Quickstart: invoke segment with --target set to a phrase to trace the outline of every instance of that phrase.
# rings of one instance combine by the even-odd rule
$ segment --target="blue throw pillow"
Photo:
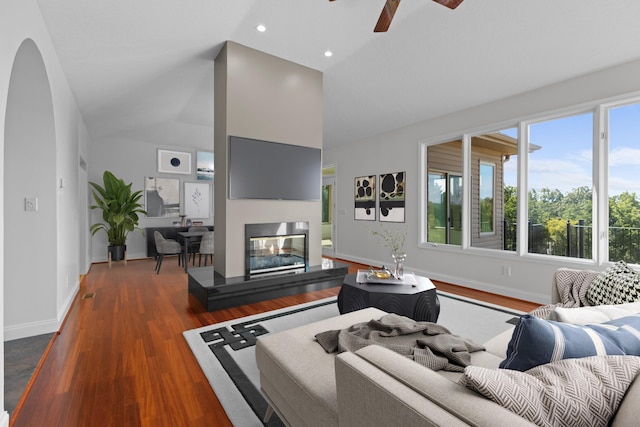
[[[563,359],[578,358],[600,355],[629,355],[640,356],[640,315],[629,316],[599,324],[593,324],[581,326],[565,323],[545,320],[529,315],[523,315],[516,326],[508,346],[506,359],[500,363],[500,368],[524,371],[540,365]]]

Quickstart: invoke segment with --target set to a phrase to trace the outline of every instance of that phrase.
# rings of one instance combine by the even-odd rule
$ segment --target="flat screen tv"
[[[321,165],[321,150],[317,148],[299,146],[233,136],[229,136],[228,161],[228,171],[229,199],[236,199],[307,200],[319,201],[321,197],[322,174]]]

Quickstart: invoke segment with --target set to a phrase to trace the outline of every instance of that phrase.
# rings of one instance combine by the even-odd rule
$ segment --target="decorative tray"
[[[362,283],[371,284],[391,284],[395,285],[399,284],[417,286],[417,279],[413,273],[405,273],[402,279],[397,279],[391,275],[387,279],[384,273],[385,270],[358,270],[356,277],[356,282],[362,284]]]

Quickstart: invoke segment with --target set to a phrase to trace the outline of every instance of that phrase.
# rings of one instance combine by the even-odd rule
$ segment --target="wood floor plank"
[[[155,275],[153,260],[129,261],[126,267],[121,263],[93,265],[84,279],[82,288],[67,316],[63,328],[52,344],[17,414],[11,414],[11,426],[62,426],[66,427],[139,426],[232,426],[182,335],[185,330],[337,295],[338,287],[211,312],[207,312],[191,302],[187,292],[187,276],[173,257],[165,260],[160,275]],[[504,305],[525,303],[463,289],[461,293],[472,294]],[[367,266],[352,264],[350,273]],[[82,299],[86,293],[95,293],[94,298]],[[459,288],[449,285],[447,291],[454,292]]]

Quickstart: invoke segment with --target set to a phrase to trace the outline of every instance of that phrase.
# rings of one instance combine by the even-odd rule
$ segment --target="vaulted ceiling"
[[[612,66],[640,58],[640,2],[636,0],[466,0],[453,11],[430,0],[402,0],[388,33],[372,33],[385,0],[147,0],[37,0],[60,60],[94,141],[103,142],[117,138],[163,145],[192,145],[213,140],[213,60],[227,39],[324,72],[324,142],[326,147],[339,145]],[[255,31],[258,24],[265,24],[266,32]],[[323,55],[328,49],[334,53],[330,58]]]

